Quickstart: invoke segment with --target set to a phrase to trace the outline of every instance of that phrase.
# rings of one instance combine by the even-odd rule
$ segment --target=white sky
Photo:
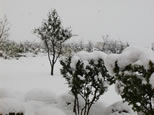
[[[50,10],[54,8],[56,9],[62,20],[65,27],[71,27],[73,34],[80,35],[71,39],[82,39],[95,41],[102,40],[102,36],[105,34],[109,34],[113,39],[119,39],[123,41],[127,41],[131,44],[140,46],[149,47],[151,46],[152,42],[154,42],[154,0],[0,0],[0,16],[6,15],[9,21],[11,28],[11,32],[10,39],[21,41],[26,40],[36,40],[40,39],[35,36],[37,35],[32,34],[34,28],[41,26],[42,20],[47,18],[47,15]]]

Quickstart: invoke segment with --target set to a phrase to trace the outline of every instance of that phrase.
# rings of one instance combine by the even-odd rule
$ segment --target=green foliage
[[[66,29],[62,26],[60,17],[59,16],[56,10],[55,9],[53,10],[50,12],[49,11],[48,18],[48,19],[43,21],[42,26],[39,28],[34,30],[34,33],[38,34],[41,39],[45,42],[47,42],[48,46],[51,47],[57,47],[58,50],[61,44],[72,36],[71,32],[67,27]],[[53,50],[52,48],[48,50]]]
[[[154,99],[154,91],[150,83],[150,78],[151,76],[154,72],[154,62],[153,64],[150,60],[149,64],[149,68],[147,69],[144,68],[146,67],[139,65],[131,65],[131,64],[127,66],[123,69],[120,69],[118,66],[118,62],[115,63],[115,69],[114,67],[115,76],[118,82],[120,83],[121,87],[120,94],[122,98],[130,104],[133,105],[133,109],[138,112],[142,112],[146,115],[154,115],[154,108],[152,100]]]
[[[109,75],[107,70],[105,66],[104,67],[104,62],[102,59],[96,60],[98,61],[90,60],[86,65],[82,60],[78,60],[78,61],[75,68],[71,67],[71,62],[72,58],[70,57],[64,60],[61,60],[61,64],[63,68],[62,67],[61,72],[63,76],[67,81],[68,84],[71,89],[71,91],[75,98],[74,103],[74,111],[76,115],[88,115],[91,107],[100,97],[107,89],[109,84],[111,84],[114,82],[112,77]],[[79,96],[83,98],[85,104],[83,108],[80,108],[79,99],[78,101]],[[113,81],[111,82],[108,81]]]
[[[54,66],[57,60],[61,54],[62,52],[62,47],[64,42],[72,37],[71,31],[67,28],[64,28],[61,23],[61,20],[56,10],[55,9],[50,12],[49,11],[48,18],[48,19],[43,22],[40,28],[35,29],[34,32],[35,33],[40,37],[44,44],[47,50],[49,62],[51,67],[51,75],[53,75]],[[51,60],[50,54],[52,51],[52,58]]]

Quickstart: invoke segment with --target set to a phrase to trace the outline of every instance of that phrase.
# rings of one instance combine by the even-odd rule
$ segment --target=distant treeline
[[[44,50],[43,45],[42,45],[39,43],[38,43],[27,41],[19,43],[18,43],[14,41],[8,40],[4,40],[0,42],[0,56],[5,58],[9,58],[20,57],[25,56],[24,53],[32,53],[36,55],[37,55],[38,52],[43,52]]]
[[[110,53],[121,53],[125,48],[129,46],[129,44],[127,43],[125,43],[119,40],[104,39],[100,42],[98,42],[94,43],[90,41],[86,43],[82,42],[84,41],[74,42],[68,42],[63,45],[63,48],[62,55],[71,55],[75,53],[83,50],[86,51],[91,52],[95,50],[104,52],[109,54]],[[8,58],[12,58],[26,56],[25,53],[33,53],[31,54],[37,55],[38,53],[42,53],[46,52],[46,48],[45,47],[42,43],[42,42],[39,43],[28,41],[18,43],[14,41],[8,40],[5,39],[5,40],[0,41],[0,57]],[[52,54],[52,51],[51,52]]]

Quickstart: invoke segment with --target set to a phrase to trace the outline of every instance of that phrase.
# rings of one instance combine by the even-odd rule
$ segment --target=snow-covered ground
[[[24,93],[30,90],[35,88],[37,89],[39,88],[48,90],[53,92],[56,94],[60,94],[65,92],[69,89],[67,89],[67,85],[65,85],[65,81],[60,75],[60,71],[59,69],[60,65],[58,62],[55,68],[55,76],[50,76],[50,68],[47,57],[45,56],[39,56],[37,57],[27,57],[21,58],[18,60],[13,59],[9,60],[0,59],[0,88],[7,88],[22,92]]]
[[[24,111],[26,115],[40,115],[45,111],[46,111],[46,115],[51,114],[58,115],[62,115],[66,114],[69,115],[73,115],[69,109],[65,107],[64,103],[63,105],[62,102],[66,101],[62,98],[67,94],[69,90],[66,83],[65,79],[60,75],[60,69],[61,67],[58,61],[55,68],[55,74],[54,76],[50,76],[50,66],[48,62],[47,56],[41,55],[40,56],[34,57],[25,57],[21,58],[18,60],[15,59],[7,60],[0,58],[0,112],[3,111],[10,111],[7,109],[9,109],[7,105],[13,105],[16,107],[12,108],[15,112],[16,110],[20,111]],[[111,86],[107,92],[101,97],[100,102],[101,103],[96,104],[94,108],[96,108],[94,111],[93,115],[103,115],[104,108],[122,99],[120,97],[115,91],[114,86]],[[67,99],[65,100],[71,100],[69,99],[71,98]]]

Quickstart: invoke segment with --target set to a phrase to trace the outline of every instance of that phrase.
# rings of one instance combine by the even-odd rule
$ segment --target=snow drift
[[[117,102],[108,107],[105,112],[105,115],[137,115],[137,113],[136,113],[132,110],[131,106],[127,105],[129,104],[125,102],[125,103],[121,101],[120,101],[118,102]]]

